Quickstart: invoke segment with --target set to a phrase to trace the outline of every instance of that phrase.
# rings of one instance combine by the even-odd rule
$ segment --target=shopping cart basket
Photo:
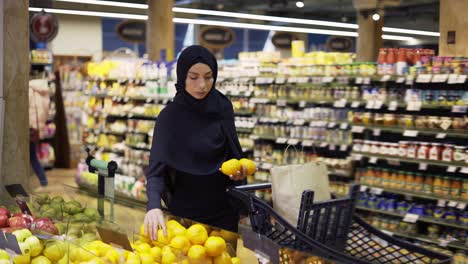
[[[285,219],[276,213],[270,205],[248,191],[270,188],[272,184],[260,184],[234,187],[228,190],[229,194],[242,201],[248,210],[252,231],[265,236],[282,246],[312,253],[312,254],[342,263],[439,263],[451,263],[451,258],[446,255],[430,251],[425,249],[391,237],[374,228],[358,217],[354,215],[354,205],[359,189],[359,185],[351,185],[349,196],[328,201],[313,203],[313,191],[303,191],[297,228],[288,223]]]

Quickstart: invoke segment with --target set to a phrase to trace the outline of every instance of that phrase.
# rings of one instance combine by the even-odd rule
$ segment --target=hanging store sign
[[[340,52],[348,52],[352,51],[353,45],[353,41],[351,38],[345,37],[336,36],[332,36],[328,38],[327,43],[327,47],[329,51]]]
[[[135,20],[126,20],[117,25],[115,30],[118,36],[123,40],[127,42],[134,43],[145,43],[146,37],[146,23],[145,21]]]
[[[235,33],[231,29],[223,27],[213,26],[208,26],[210,27],[205,27],[201,29],[200,36],[200,41],[202,45],[211,48],[217,49],[221,49],[230,46],[234,42],[235,38]]]
[[[285,49],[291,49],[292,43],[293,41],[298,40],[299,40],[299,37],[296,35],[292,33],[286,32],[277,32],[272,38],[272,42],[276,48]]]
[[[49,42],[53,40],[56,36],[58,32],[58,21],[56,17],[52,14],[42,11],[35,14],[31,17],[30,22],[30,27],[31,37],[34,41],[39,42]]]

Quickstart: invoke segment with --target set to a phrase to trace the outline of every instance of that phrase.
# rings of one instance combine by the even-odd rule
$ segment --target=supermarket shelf
[[[449,137],[453,137],[468,138],[468,133],[464,130],[447,130],[437,129],[415,128],[408,128],[396,126],[389,126],[369,125],[365,125],[361,124],[353,123],[353,126],[362,127],[366,129],[379,129],[382,131],[386,131],[399,133],[403,133],[406,131],[418,131],[418,134],[423,134],[430,135],[442,133]]]
[[[237,127],[236,130],[237,132],[242,133],[251,133],[253,130],[253,128],[249,128]]]
[[[364,185],[361,186],[367,186],[370,188],[380,188],[384,190],[384,192],[392,193],[402,195],[406,195],[414,197],[432,200],[445,200],[458,202],[463,203],[468,203],[468,200],[464,200],[458,197],[444,196],[438,195],[433,193],[429,194],[425,193],[406,190],[400,190],[388,188],[384,188],[380,186]]]
[[[103,147],[96,146],[95,144],[87,144],[84,146],[89,147],[93,149],[100,150],[101,150],[101,151],[114,153],[119,155],[123,155],[126,153],[123,151],[115,150],[111,148]]]
[[[333,169],[329,168],[328,171],[328,175],[331,176],[337,176],[345,178],[354,178],[352,174],[349,174],[351,173],[347,171],[342,169]]]
[[[464,225],[452,223],[447,222],[442,220],[438,220],[432,217],[419,217],[418,221],[428,223],[440,225],[449,227],[454,228],[468,230],[468,225]],[[382,210],[369,208],[360,206],[356,206],[356,209],[366,211],[382,214],[389,215],[389,216],[402,217],[406,216],[398,213]]]
[[[151,149],[148,147],[141,147],[129,144],[126,144],[126,146],[136,150],[146,151],[150,151]]]
[[[172,97],[156,97],[140,95],[141,96],[129,96],[115,95],[111,95],[104,93],[98,93],[94,94],[90,93],[84,93],[85,96],[90,96],[98,98],[112,98],[114,102],[115,101],[131,101],[129,100],[136,101],[144,101],[148,103],[153,102],[164,102],[168,101],[172,99]]]
[[[368,153],[353,151],[352,154],[356,155],[360,155],[364,157],[368,157],[370,158],[374,157],[379,159],[394,160],[411,163],[424,163],[429,165],[444,166],[448,167],[450,166],[461,167],[465,167],[467,164],[463,162],[451,161],[451,162],[420,159],[414,159],[396,156],[392,156],[379,154]]]
[[[249,111],[236,111],[235,110],[234,115],[239,116],[250,116],[255,115],[255,112]]]
[[[441,246],[442,248],[441,243],[442,241],[426,236],[418,234],[407,234],[388,230],[382,229],[381,230],[388,234],[393,236],[416,240]],[[465,246],[463,242],[455,241],[457,242],[451,242],[447,244],[446,248],[457,250],[459,249],[464,250],[468,250],[468,246]]]
[[[97,134],[106,134],[120,136],[124,136],[125,134],[125,132],[118,132],[107,130],[103,130],[95,129],[97,130],[90,129],[86,129],[85,132],[87,132]]]
[[[277,144],[286,144],[293,145],[302,144],[305,146],[311,145],[315,145],[319,147],[326,147],[330,145],[335,145],[336,149],[339,149],[341,145],[342,146],[347,146],[347,148],[349,144],[343,143],[344,144],[338,143],[333,143],[321,140],[305,139],[294,138],[284,137],[278,137],[273,135],[263,134],[252,134],[250,138],[254,139],[275,140]],[[295,141],[296,142],[291,142],[291,141]],[[306,143],[305,145],[303,144]]]

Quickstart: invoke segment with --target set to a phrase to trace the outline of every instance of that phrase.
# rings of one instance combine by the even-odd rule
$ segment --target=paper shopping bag
[[[293,164],[271,168],[272,184],[272,191],[273,205],[274,209],[292,225],[297,227],[301,200],[303,191],[308,190],[314,191],[314,202],[323,201],[331,199],[327,167],[323,162],[317,162],[316,161],[303,164]]]

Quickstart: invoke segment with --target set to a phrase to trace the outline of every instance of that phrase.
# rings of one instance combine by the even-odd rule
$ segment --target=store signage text
[[[235,39],[235,35],[234,31],[233,31],[228,28],[214,26],[212,27],[206,27],[201,29],[200,39],[203,45],[213,48],[220,48],[218,49],[224,48],[231,45]]]
[[[144,43],[146,39],[146,24],[144,21],[134,20],[126,20],[117,25],[117,26],[115,31],[120,38],[127,42],[134,43]]]
[[[272,38],[272,43],[273,43],[275,47],[282,49],[291,49],[291,47],[292,41],[297,40],[300,38],[296,35],[292,33],[286,32],[278,32],[280,33],[276,33]]]

